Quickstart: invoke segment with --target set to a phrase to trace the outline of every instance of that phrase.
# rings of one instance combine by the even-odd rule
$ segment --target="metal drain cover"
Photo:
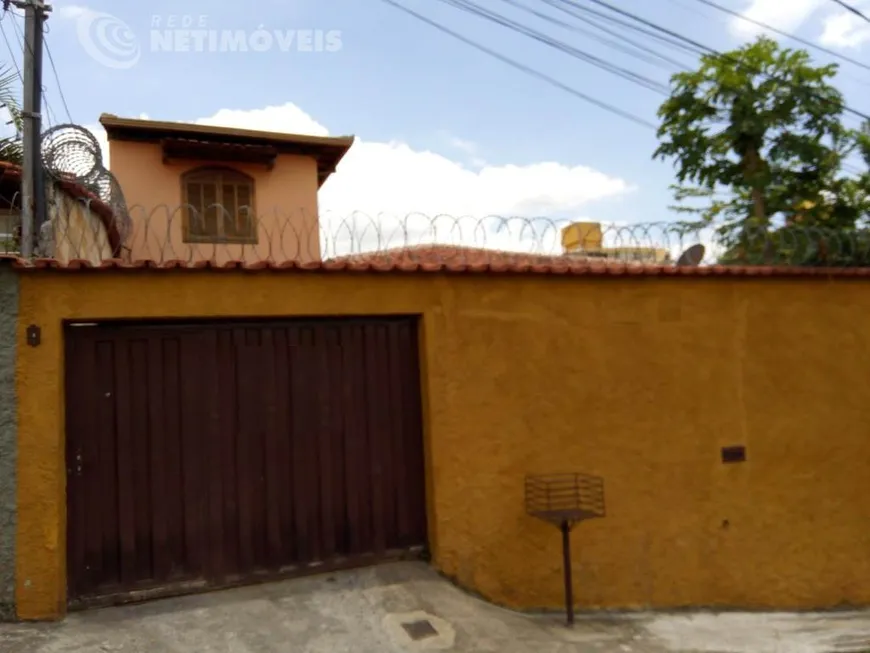
[[[412,640],[417,641],[428,638],[438,636],[438,632],[437,631],[428,620],[420,620],[402,624],[402,626]]]

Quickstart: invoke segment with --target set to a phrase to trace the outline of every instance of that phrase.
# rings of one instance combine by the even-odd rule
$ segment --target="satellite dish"
[[[690,247],[681,254],[676,264],[678,266],[699,266],[704,257],[705,253],[705,247],[701,244],[697,244]]]

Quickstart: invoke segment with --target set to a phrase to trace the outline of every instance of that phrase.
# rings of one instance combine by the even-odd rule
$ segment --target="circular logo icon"
[[[112,14],[88,11],[77,18],[77,31],[79,40],[83,48],[92,59],[104,66],[116,69],[129,69],[137,64],[141,55],[138,39],[127,24]]]

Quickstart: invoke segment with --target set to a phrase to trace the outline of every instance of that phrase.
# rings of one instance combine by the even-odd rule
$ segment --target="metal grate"
[[[437,636],[438,632],[437,631],[428,620],[421,620],[403,624],[402,626],[412,640],[417,641],[428,638]]]
[[[574,608],[570,534],[574,525],[581,521],[605,516],[604,483],[603,478],[585,474],[572,473],[568,474],[527,475],[525,481],[525,503],[527,514],[557,525],[562,535],[563,570],[565,593],[566,619],[569,628],[574,622]]]
[[[525,504],[527,513],[535,517],[557,524],[567,522],[572,523],[605,516],[604,481],[600,477],[583,474],[572,473],[570,474],[530,475],[525,478]]]

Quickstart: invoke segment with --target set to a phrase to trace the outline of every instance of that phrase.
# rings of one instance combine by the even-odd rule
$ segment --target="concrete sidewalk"
[[[468,653],[560,653],[575,652],[624,653],[708,652],[713,653],[813,653],[870,651],[870,612],[790,615],[737,614],[651,615],[580,617],[574,629],[562,627],[559,616],[529,617],[488,605],[458,590],[421,563],[399,563],[374,568],[123,607],[71,614],[62,624],[24,624],[0,626],[0,653],[398,653],[441,650]]]

